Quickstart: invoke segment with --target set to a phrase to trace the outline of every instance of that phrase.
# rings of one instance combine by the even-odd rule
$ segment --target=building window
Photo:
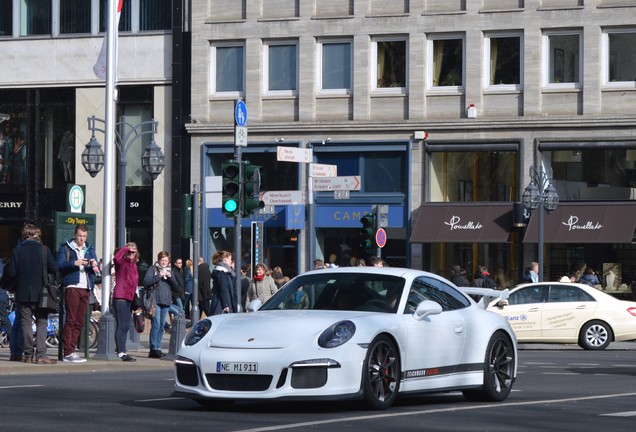
[[[121,13],[119,22],[118,31],[122,32],[131,31],[131,0],[124,0]],[[100,0],[100,32],[106,32],[107,14],[107,0]]]
[[[0,10],[4,11],[0,16],[0,37],[12,36],[13,28],[12,24],[13,6],[13,0],[0,0]]]
[[[84,0],[69,0],[60,2],[60,34],[67,34],[84,33],[89,34],[91,31],[91,3]]]
[[[629,83],[633,84],[636,79],[636,52],[633,50],[636,45],[636,31],[632,29],[619,32],[613,31],[604,33],[604,68],[605,84],[612,83]]]
[[[515,88],[520,87],[522,72],[522,46],[521,37],[516,35],[507,36],[505,35],[492,35],[485,40],[485,69],[486,87],[493,86],[500,88],[506,88],[510,87]]]
[[[349,92],[351,88],[351,41],[322,41],[319,53],[318,63],[321,76],[317,81],[320,83],[320,91],[327,92]]]
[[[463,84],[464,58],[463,39],[455,37],[439,38],[431,39],[429,45],[429,52],[432,57],[428,63],[433,66],[429,68],[432,73],[430,84],[432,88],[440,87],[453,88],[461,88]]]
[[[375,58],[371,63],[377,65],[374,69],[374,83],[375,89],[402,89],[407,87],[407,42],[403,39],[394,39],[390,40],[374,40],[375,49],[373,51]]]
[[[546,55],[545,62],[547,66],[546,79],[547,85],[563,87],[580,87],[581,65],[580,53],[582,52],[581,46],[582,40],[580,33],[571,34],[557,33],[548,33],[544,39],[546,49],[545,53]]]
[[[297,84],[298,68],[297,55],[297,43],[281,42],[279,43],[267,43],[265,51],[265,65],[264,69],[265,73],[264,84],[265,91],[271,93],[284,94],[293,95],[297,90]]]
[[[37,35],[51,35],[51,28],[52,6],[50,0],[31,0],[29,1],[20,3],[21,11],[20,9],[22,27],[20,29],[20,36]]]
[[[211,93],[215,94],[222,93],[235,96],[242,96],[245,86],[245,68],[244,64],[245,60],[245,49],[243,45],[221,45],[212,47],[211,58]]]
[[[516,200],[517,156],[517,151],[487,151],[436,151],[431,154],[431,180],[430,185],[432,202],[512,201]]]

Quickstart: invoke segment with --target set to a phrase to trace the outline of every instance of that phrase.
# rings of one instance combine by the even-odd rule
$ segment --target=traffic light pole
[[[234,159],[238,162],[239,168],[239,206],[239,211],[234,216],[234,241],[235,285],[237,304],[237,311],[241,312],[243,308],[241,304],[241,279],[242,253],[241,249],[242,237],[241,233],[242,231],[242,215],[244,206],[243,191],[245,187],[243,179],[244,179],[244,170],[242,160],[242,147],[237,145],[235,147]]]

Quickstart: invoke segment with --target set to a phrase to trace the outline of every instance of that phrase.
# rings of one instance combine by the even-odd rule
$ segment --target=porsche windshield
[[[369,311],[392,313],[396,312],[404,287],[404,278],[379,274],[351,273],[332,273],[326,272],[322,274],[301,275],[292,280],[267,301],[259,310],[299,309]]]

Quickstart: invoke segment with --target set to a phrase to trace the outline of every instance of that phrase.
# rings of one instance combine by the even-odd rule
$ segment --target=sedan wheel
[[[498,332],[493,335],[488,345],[486,352],[484,371],[484,384],[480,389],[463,391],[464,396],[469,400],[478,401],[502,401],[506,399],[511,391],[514,380],[513,376],[516,362],[514,346],[508,336],[502,332]]]
[[[603,350],[608,347],[612,339],[612,330],[607,324],[601,321],[591,321],[584,325],[579,336],[579,346],[588,350]]]
[[[364,399],[368,406],[374,409],[381,410],[385,409],[391,406],[395,399],[399,390],[400,366],[399,355],[394,343],[387,336],[379,336],[370,344],[364,364],[363,377],[363,383]]]

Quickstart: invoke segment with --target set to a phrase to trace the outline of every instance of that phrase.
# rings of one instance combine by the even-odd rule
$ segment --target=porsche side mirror
[[[262,303],[260,299],[255,299],[248,303],[246,310],[248,312],[254,312],[258,310],[262,305]]]
[[[439,314],[443,311],[441,305],[437,303],[430,300],[423,300],[418,306],[414,313],[414,318],[417,320],[424,320],[427,316]]]

